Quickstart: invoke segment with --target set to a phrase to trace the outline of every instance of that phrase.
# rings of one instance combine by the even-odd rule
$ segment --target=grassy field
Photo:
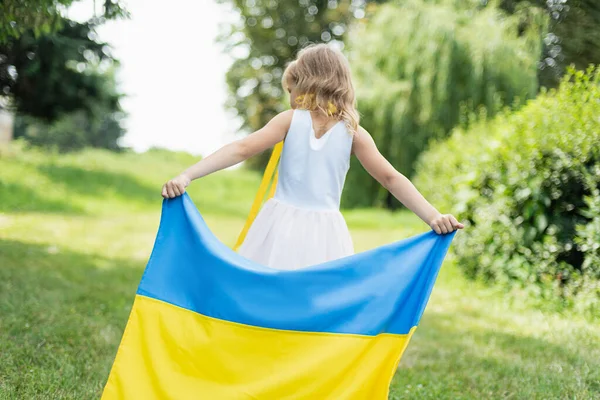
[[[89,151],[72,155],[48,155],[18,150],[0,152],[0,399],[98,399],[106,379],[126,322],[135,291],[151,249],[158,224],[161,200],[159,193],[161,183],[195,160],[188,155],[159,151],[118,155],[100,151]],[[390,399],[600,399],[600,327],[574,316],[545,313],[527,305],[518,297],[504,295],[463,279],[450,256],[445,263],[422,321],[393,381]],[[213,230],[222,241],[231,245],[243,223],[260,176],[241,170],[223,172],[194,183],[189,193]],[[358,210],[345,213],[358,250],[363,250],[426,230],[426,226],[408,212],[391,214],[380,210]]]

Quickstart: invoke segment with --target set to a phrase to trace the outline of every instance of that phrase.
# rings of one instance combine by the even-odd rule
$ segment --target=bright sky
[[[131,15],[130,19],[109,22],[99,29],[100,40],[107,42],[112,46],[115,56],[122,62],[118,77],[121,89],[127,96],[122,102],[122,106],[129,115],[126,124],[127,132],[123,144],[140,151],[155,146],[205,155],[233,139],[238,123],[223,107],[226,96],[225,74],[231,61],[222,51],[221,46],[215,43],[219,23],[235,20],[236,15],[224,5],[219,5],[213,0],[171,0],[167,2],[154,0],[126,0],[125,4]],[[85,19],[93,14],[93,0],[84,0],[73,5],[69,10],[69,16],[77,20]],[[103,2],[97,1],[98,6]]]

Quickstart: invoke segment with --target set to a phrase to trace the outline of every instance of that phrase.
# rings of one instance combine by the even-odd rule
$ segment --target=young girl
[[[162,197],[173,198],[182,194],[191,181],[239,163],[285,140],[279,167],[279,177],[275,195],[263,205],[239,250],[241,255],[269,267],[283,269],[296,269],[351,255],[354,251],[350,234],[339,208],[341,195],[351,156],[355,155],[366,170],[401,202],[421,218],[438,234],[447,233],[464,227],[452,215],[440,213],[423,197],[409,180],[395,169],[380,153],[368,132],[359,125],[359,117],[355,107],[355,95],[348,63],[342,53],[322,44],[305,47],[283,73],[282,85],[289,93],[292,110],[284,111],[272,119],[265,127],[242,139],[225,146],[197,163],[163,186]]]

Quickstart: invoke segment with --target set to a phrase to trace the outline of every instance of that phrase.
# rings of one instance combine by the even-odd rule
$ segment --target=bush
[[[586,72],[571,70],[564,78],[558,90],[544,93],[516,113],[504,112],[491,121],[476,122],[467,129],[457,129],[448,140],[434,145],[419,159],[415,183],[440,209],[451,210],[469,225],[464,233],[457,236],[454,247],[461,267],[468,276],[510,287],[522,286],[542,300],[552,300],[600,315],[600,70],[591,68]]]
[[[115,151],[121,150],[120,141],[125,132],[121,124],[123,114],[107,112],[95,116],[80,111],[60,116],[56,121],[51,123],[29,116],[17,115],[15,119],[14,134],[15,138],[23,138],[31,145],[51,150],[56,150],[62,152],[77,151],[86,147],[103,148]]]

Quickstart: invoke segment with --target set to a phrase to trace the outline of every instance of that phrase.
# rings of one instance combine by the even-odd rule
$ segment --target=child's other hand
[[[450,214],[446,214],[444,215],[440,214],[440,215],[436,217],[431,221],[430,226],[437,234],[444,234],[452,232],[457,229],[463,229],[464,225],[458,222],[454,216]]]
[[[167,198],[174,198],[181,195],[185,192],[185,188],[190,184],[191,180],[186,176],[182,174],[170,180],[165,184],[163,185],[162,190],[162,197]]]

